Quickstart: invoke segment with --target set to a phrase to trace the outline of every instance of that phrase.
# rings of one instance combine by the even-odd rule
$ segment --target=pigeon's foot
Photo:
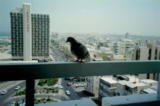
[[[80,62],[80,60],[78,59],[73,62]]]
[[[81,59],[79,62],[82,63],[86,62],[85,61]]]
[[[73,62],[75,62],[84,63],[85,61],[81,59],[78,59]]]

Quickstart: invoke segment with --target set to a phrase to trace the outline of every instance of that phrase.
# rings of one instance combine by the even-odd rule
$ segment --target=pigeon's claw
[[[85,63],[84,62],[82,59],[78,59],[73,62]]]
[[[82,60],[82,59],[78,62],[82,63],[86,62]]]
[[[73,62],[79,62],[79,59],[78,59]]]

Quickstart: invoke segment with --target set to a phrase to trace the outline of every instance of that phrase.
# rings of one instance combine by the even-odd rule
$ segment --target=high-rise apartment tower
[[[11,40],[12,44],[11,49],[12,52],[11,52],[13,59],[22,59],[28,61],[29,61],[33,59],[44,59],[49,57],[49,35],[50,27],[49,22],[50,24],[50,19],[48,14],[42,14],[36,13],[38,14],[32,13],[31,12],[31,4],[27,3],[25,3],[22,8],[17,8],[10,13],[11,21]]]

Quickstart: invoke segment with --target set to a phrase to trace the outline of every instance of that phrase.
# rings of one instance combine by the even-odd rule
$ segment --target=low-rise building
[[[99,97],[100,101],[103,97],[110,96],[115,96],[116,95],[117,85],[117,81],[113,78],[115,77],[110,76],[107,76],[100,78],[99,89]]]
[[[94,95],[96,97],[98,97],[99,91],[99,82],[100,76],[94,76],[92,77],[86,77],[86,83],[85,90],[90,93]]]
[[[127,95],[138,94],[147,93],[151,93],[151,91],[154,92],[156,91],[157,81],[145,79],[142,80],[137,77],[133,75],[116,75],[114,76],[107,76],[100,78],[99,87],[99,98],[101,101],[101,98],[109,96],[120,96]],[[147,89],[151,89],[150,91]]]

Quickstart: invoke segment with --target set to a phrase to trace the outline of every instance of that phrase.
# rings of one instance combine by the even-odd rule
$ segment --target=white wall
[[[23,46],[23,57],[24,61],[28,61],[32,60],[32,32],[31,28],[32,30],[31,25],[31,5],[27,3],[26,3],[24,4],[23,5],[23,43],[24,41]]]

